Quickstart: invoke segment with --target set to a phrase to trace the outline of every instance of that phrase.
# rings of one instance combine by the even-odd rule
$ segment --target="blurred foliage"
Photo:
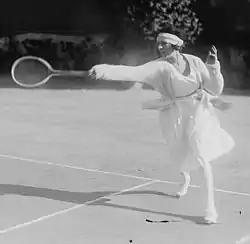
[[[131,26],[135,26],[139,30],[149,39],[154,39],[156,35],[160,32],[169,32],[177,34],[187,42],[194,42],[196,38],[200,33],[202,29],[201,24],[196,16],[195,12],[193,12],[191,7],[195,0],[134,0],[128,5],[127,10],[127,14],[126,19]]]

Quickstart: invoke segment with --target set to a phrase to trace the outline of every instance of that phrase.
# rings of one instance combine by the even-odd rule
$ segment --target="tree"
[[[155,38],[158,33],[164,31],[173,33],[177,34],[181,37],[187,42],[193,43],[202,30],[201,24],[196,15],[192,10],[192,5],[196,0],[132,0],[128,2],[127,9],[127,13],[126,20],[129,27],[134,27],[140,32],[141,32],[149,39]]]

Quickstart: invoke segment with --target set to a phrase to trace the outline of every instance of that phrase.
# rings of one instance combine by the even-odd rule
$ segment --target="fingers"
[[[89,77],[94,78],[98,77],[97,76],[97,73],[95,67],[95,66],[91,68],[88,72]]]
[[[93,68],[89,70],[88,75],[92,77],[96,76],[95,75],[95,70]]]
[[[212,46],[212,49],[213,53],[217,55],[217,50],[215,46]]]
[[[88,71],[90,77],[96,79],[101,79],[103,76],[104,72],[103,67],[105,66],[101,65],[96,65],[92,67],[89,71],[89,73]]]
[[[213,56],[217,56],[217,50],[215,46],[213,44],[209,52],[209,54]]]
[[[213,46],[212,44],[212,46],[208,52],[208,54],[206,62],[208,64],[214,64],[218,58],[217,57],[217,49],[214,44]]]

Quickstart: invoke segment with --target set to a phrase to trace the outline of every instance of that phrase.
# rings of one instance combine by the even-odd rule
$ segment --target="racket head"
[[[11,68],[11,76],[15,83],[22,87],[27,88],[35,88],[40,86],[48,82],[48,81],[51,77],[53,72],[53,70],[51,66],[47,61],[42,58],[34,56],[24,56],[19,58],[13,63],[13,64]]]

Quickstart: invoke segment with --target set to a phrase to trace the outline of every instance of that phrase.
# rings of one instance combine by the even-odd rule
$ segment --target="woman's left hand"
[[[206,62],[208,64],[215,64],[215,63],[217,60],[217,50],[215,46],[213,45],[209,51]]]
[[[210,103],[216,108],[222,111],[224,111],[232,108],[232,103],[226,102],[220,98],[212,98],[211,100],[210,98]]]

